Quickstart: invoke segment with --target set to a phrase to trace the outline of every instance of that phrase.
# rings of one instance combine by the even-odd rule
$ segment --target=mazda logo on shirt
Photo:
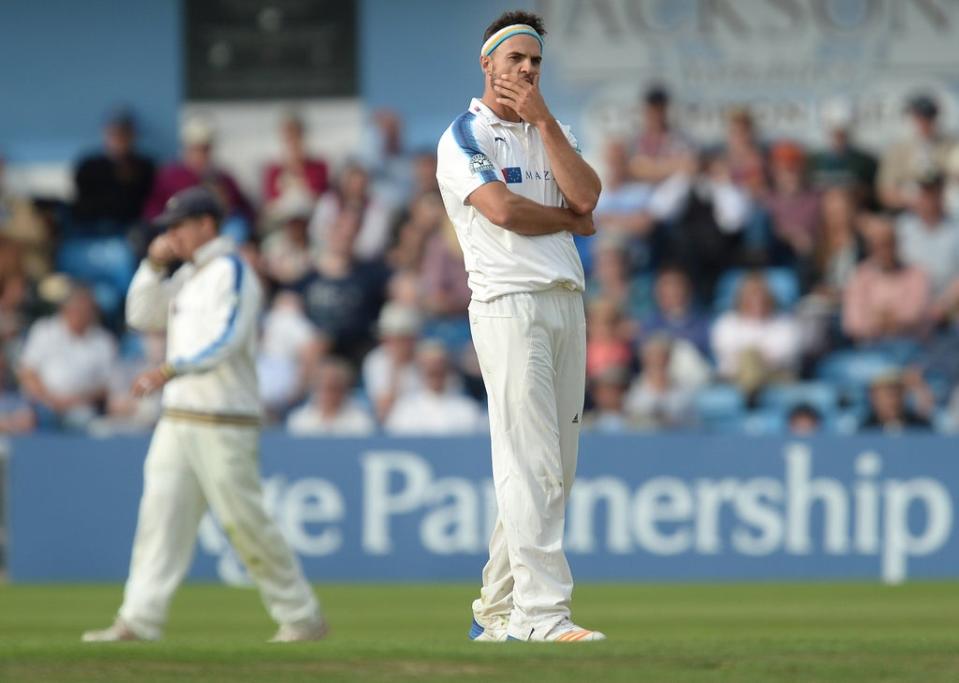
[[[507,184],[521,183],[525,180],[530,181],[550,181],[554,179],[550,170],[546,169],[541,171],[537,170],[526,170],[525,173],[521,167],[507,167],[502,169],[503,178]]]

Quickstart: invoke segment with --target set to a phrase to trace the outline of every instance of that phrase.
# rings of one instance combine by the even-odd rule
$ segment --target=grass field
[[[202,585],[185,586],[175,601],[166,639],[158,643],[84,645],[77,640],[83,629],[107,625],[120,598],[120,586],[0,586],[0,681],[70,683],[84,681],[192,682],[407,681],[535,681],[543,683],[624,681],[665,683],[746,681],[764,683],[817,681],[959,682],[959,583],[918,583],[895,588],[862,584],[662,585],[588,585],[576,587],[576,617],[582,624],[606,631],[611,641],[597,644],[476,644],[466,641],[472,585],[409,586],[321,585],[317,588],[334,629],[328,641],[318,643],[273,646],[264,642],[274,631],[254,591]]]

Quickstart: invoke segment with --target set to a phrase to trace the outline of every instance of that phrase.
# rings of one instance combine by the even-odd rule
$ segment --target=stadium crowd
[[[856,145],[856,112],[841,99],[826,103],[820,114],[828,146],[811,150],[789,139],[768,139],[748,107],[728,111],[723,143],[705,147],[674,126],[668,89],[653,84],[642,95],[643,125],[633,139],[608,140],[603,150],[603,193],[595,214],[598,236],[577,241],[587,271],[588,391],[584,428],[602,432],[699,430],[755,434],[952,429],[959,421],[959,145],[940,127],[937,100],[919,93],[905,103],[913,134],[872,153]],[[470,342],[463,258],[436,187],[434,150],[409,150],[397,115],[379,111],[371,124],[376,149],[335,169],[311,152],[303,121],[290,114],[279,125],[284,155],[264,165],[259,197],[248,197],[214,153],[222,141],[208,120],[188,119],[180,130],[180,158],[161,166],[138,149],[135,117],[121,109],[105,125],[102,149],[75,164],[75,199],[69,205],[6,193],[0,169],[0,433],[77,429],[99,435],[149,430],[160,414],[159,398],[134,399],[129,386],[137,371],[163,362],[163,338],[127,331],[122,317],[125,289],[154,232],[150,223],[175,191],[202,183],[216,190],[226,209],[223,230],[237,241],[262,280],[269,302],[262,319],[259,370],[266,421],[298,435],[457,434],[485,432],[484,390]]]

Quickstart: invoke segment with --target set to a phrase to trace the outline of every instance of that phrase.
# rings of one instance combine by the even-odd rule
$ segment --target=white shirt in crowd
[[[939,297],[959,274],[959,225],[946,218],[938,225],[932,228],[925,226],[920,218],[912,213],[905,213],[900,216],[897,222],[897,240],[901,259],[905,264],[917,267],[929,276],[934,295]]]
[[[758,351],[767,364],[777,369],[793,370],[799,360],[801,335],[799,326],[793,318],[787,315],[778,314],[763,320],[743,317],[733,310],[722,315],[716,322],[711,331],[711,343],[716,359],[720,375],[727,377],[734,376],[739,369],[739,363],[743,352],[750,350]]]
[[[316,407],[310,402],[291,412],[287,419],[286,425],[287,431],[296,436],[369,436],[375,432],[376,426],[372,417],[362,405],[355,401],[348,401],[334,417],[324,417]]]
[[[711,199],[713,203],[715,221],[722,231],[728,234],[736,233],[744,227],[752,209],[751,202],[747,194],[730,181],[719,181],[711,179],[697,179],[685,173],[678,173],[669,177],[658,186],[649,201],[649,211],[655,218],[662,220],[676,219],[686,207],[693,192],[705,199]]]
[[[585,287],[583,268],[571,234],[567,232],[531,237],[520,235],[493,224],[467,201],[472,192],[488,182],[504,182],[510,191],[548,207],[565,207],[565,200],[553,176],[549,160],[538,129],[529,123],[502,121],[480,100],[473,98],[467,111],[458,117],[443,134],[438,145],[437,177],[445,206],[461,245],[473,299],[486,303],[504,294],[547,290],[559,285],[581,290]],[[574,149],[579,146],[567,127],[560,125]]]
[[[387,433],[398,435],[427,435],[431,436],[469,434],[480,432],[488,428],[484,413],[476,402],[466,396],[448,393],[438,394],[428,390],[424,390],[400,398],[388,416],[384,426]]]
[[[362,374],[364,386],[367,393],[374,401],[387,394],[390,388],[391,378],[394,372],[392,360],[385,347],[381,345],[375,348],[367,354],[362,363]],[[423,381],[415,360],[411,360],[399,370],[397,397],[417,392],[423,388]]]
[[[74,335],[60,315],[36,321],[30,329],[20,361],[21,365],[37,373],[43,384],[52,394],[63,397],[94,392],[108,387],[112,369],[116,356],[116,345],[110,334],[103,328],[92,326],[82,335]]]
[[[304,349],[317,339],[317,330],[301,310],[294,305],[274,306],[264,318],[260,352],[257,361],[257,372],[260,384],[260,395],[266,405],[272,408],[281,408],[296,400],[301,390],[303,371],[301,360]]]

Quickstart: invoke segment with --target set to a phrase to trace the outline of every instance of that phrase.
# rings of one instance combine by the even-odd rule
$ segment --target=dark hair
[[[790,410],[788,416],[789,421],[800,418],[808,418],[813,420],[818,423],[821,423],[822,417],[818,410],[809,403],[802,402],[793,406]]]
[[[484,34],[483,41],[488,40],[493,34],[505,27],[515,24],[525,24],[531,26],[541,36],[545,36],[546,34],[542,17],[534,13],[521,10],[516,10],[503,13],[488,26]]]

